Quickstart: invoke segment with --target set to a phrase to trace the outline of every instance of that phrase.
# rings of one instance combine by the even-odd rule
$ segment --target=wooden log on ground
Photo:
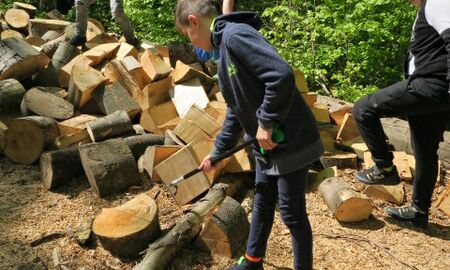
[[[396,118],[382,118],[381,121],[385,135],[387,136],[389,144],[393,145],[396,151],[403,151],[409,154],[413,154],[410,135],[409,126],[407,121]]]
[[[348,102],[331,97],[327,96],[319,95],[317,98],[317,102],[325,105],[328,111],[329,111],[330,117],[333,121],[332,122],[339,126],[341,126],[342,121],[345,114],[347,113],[351,113],[352,112],[353,104]]]
[[[60,150],[56,150],[42,153],[40,157],[40,163],[41,177],[44,185],[48,190],[53,189],[72,180],[72,179],[80,176],[84,174],[83,168],[81,162],[78,147],[72,147],[66,149]]]
[[[207,220],[218,207],[225,198],[226,185],[220,184],[214,186],[203,199],[196,203],[190,211],[163,237],[154,242],[148,247],[146,255],[140,263],[136,265],[135,270],[160,270],[167,269],[168,265],[174,258],[179,250],[180,250],[192,241],[198,234],[205,220]]]
[[[214,143],[214,139],[205,139],[205,140],[192,144],[192,148],[196,154],[197,160],[201,161],[215,149]],[[207,172],[205,172],[205,176],[207,177],[209,182],[211,185],[216,182],[219,178],[224,170],[225,167],[228,163],[230,159],[228,158],[223,160],[218,164],[211,170]]]
[[[309,108],[312,108],[315,102],[316,104],[317,100],[317,93],[313,92],[309,92],[307,93],[303,93],[301,94],[302,96]]]
[[[436,205],[437,205],[437,208],[444,212],[446,215],[450,216],[450,184],[447,184],[447,186],[445,190],[444,190],[442,194],[439,198]]]
[[[188,111],[193,104],[198,105],[201,109],[205,109],[209,102],[209,100],[205,91],[198,78],[193,79],[182,83],[183,84],[178,84],[170,91],[170,95],[178,113],[182,117]]]
[[[92,141],[95,142],[101,141],[116,136],[133,132],[133,128],[129,117],[126,111],[120,110],[106,116],[93,121],[87,123],[86,127]]]
[[[157,134],[164,134],[167,129],[170,129],[166,124],[175,119],[178,119],[178,114],[174,105],[172,101],[169,101],[152,107],[142,112],[140,120],[140,123],[143,128],[148,131]]]
[[[82,114],[67,120],[58,123],[58,126],[60,135],[67,135],[86,129],[86,123],[98,119],[98,117],[86,114]]]
[[[141,108],[122,85],[118,82],[114,82],[113,84],[107,85],[104,87],[99,87],[92,93],[92,97],[101,111],[106,115],[116,112],[114,111],[122,110],[126,111],[131,119],[134,119],[137,114],[141,112]]]
[[[2,154],[6,145],[6,137],[7,131],[8,129],[6,125],[4,125],[0,120],[0,154]]]
[[[443,166],[448,170],[450,170],[450,132],[446,131],[445,133],[444,131],[444,139],[441,143],[440,141],[438,152],[437,152],[439,157],[442,161]]]
[[[83,106],[92,98],[92,92],[98,87],[106,83],[107,79],[102,74],[102,73],[91,67],[83,64],[78,64],[72,67],[70,80],[69,82],[68,99],[77,109]]]
[[[116,59],[120,60],[128,56],[132,56],[136,59],[138,59],[139,52],[138,51],[135,47],[125,42],[121,42],[120,45],[119,49],[116,54]]]
[[[134,258],[138,257],[140,252],[146,248],[151,242],[159,236],[160,232],[160,228],[158,218],[158,208],[154,199],[146,194],[141,194],[129,201],[117,207],[111,208],[103,208],[101,213],[95,218],[92,226],[94,234],[98,237],[103,247],[115,255],[124,258]]]
[[[56,9],[53,9],[51,10],[45,14],[45,18],[49,19],[58,20],[63,20],[65,19],[63,15]]]
[[[404,190],[403,185],[401,182],[400,184],[392,186],[380,185],[368,185],[364,191],[364,193],[368,196],[372,198],[379,199],[399,205],[402,205],[404,200],[405,194]]]
[[[190,64],[198,62],[198,60],[197,56],[195,52],[195,47],[191,44],[176,42],[172,42],[168,44],[169,56],[171,67],[175,67],[178,60],[186,64]]]
[[[98,196],[102,198],[106,196],[125,191],[131,186],[140,185],[141,181],[136,162],[127,144],[123,140],[115,139],[99,143],[86,144],[79,147],[81,161],[85,172],[93,190]]]
[[[164,143],[164,137],[159,135],[151,134],[145,134],[141,135],[138,135],[126,137],[123,139],[130,149],[136,161],[142,156],[148,147],[156,145],[163,145]]]
[[[18,30],[22,30],[27,28],[30,17],[28,13],[25,10],[21,9],[17,9],[13,8],[6,11],[5,16],[5,20],[8,25],[11,29]]]
[[[184,146],[185,144],[174,134],[172,130],[168,129],[165,132],[164,146],[165,145],[175,145]]]
[[[187,65],[180,61],[177,61],[175,69],[169,74],[173,78],[173,82],[177,84],[190,80],[194,78],[198,78],[205,89],[207,93],[208,92],[212,89],[215,83],[214,79],[213,79],[208,75],[203,72],[191,67],[192,66]]]
[[[48,42],[56,39],[62,35],[62,34],[64,34],[59,31],[52,30],[48,30],[48,31],[44,33],[41,37],[45,42]]]
[[[359,138],[360,141],[360,134],[355,122],[351,113],[345,113],[345,114],[341,122],[341,123],[336,139],[342,143],[348,146],[349,146]]]
[[[56,39],[50,41],[42,45],[42,53],[46,54],[48,57],[52,57],[57,49],[60,43],[68,38],[66,34],[64,34],[62,35]]]
[[[57,137],[55,140],[55,144],[58,149],[65,149],[73,146],[77,146],[88,143],[93,142],[90,138],[89,134],[86,129],[84,129],[74,133],[62,135]]]
[[[0,80],[10,78],[14,78],[18,80],[29,78],[40,69],[44,68],[50,61],[46,55],[42,54],[32,47],[32,46],[22,39],[14,38],[11,38],[0,41]]]
[[[168,76],[171,71],[171,68],[165,64],[163,60],[157,55],[153,53],[150,49],[146,49],[142,55],[141,54],[140,62],[142,66],[144,71],[150,79],[151,80],[146,82],[147,84],[153,81],[156,81],[164,78]]]
[[[8,30],[3,30],[0,35],[0,39],[3,40],[10,38],[14,38],[23,39],[23,34],[15,30],[6,29]]]
[[[98,36],[103,34],[105,33],[105,29],[102,23],[99,21],[93,18],[89,18],[87,27],[86,36],[87,41],[89,42]]]
[[[15,79],[7,79],[3,80],[0,80],[0,113],[16,112],[20,110],[20,104],[23,97],[26,91],[20,82]]]
[[[337,167],[335,166],[331,167],[329,167],[322,170],[314,177],[313,181],[310,186],[309,191],[317,191],[319,186],[322,182],[328,178],[333,177],[337,177],[338,175]]]
[[[343,152],[325,152],[320,158],[320,160],[324,168],[332,167],[336,165],[338,169],[349,168],[356,168],[357,162],[357,155],[353,153]]]
[[[173,88],[172,77],[167,77],[167,78],[154,82],[147,84],[143,89],[141,95],[133,96],[139,104],[142,110],[146,110],[154,106],[156,106],[166,102],[170,101],[170,97],[169,92]]]
[[[88,70],[87,66],[92,66],[92,61],[84,56],[85,55],[77,55],[68,63],[61,68],[58,78],[59,85],[62,87],[70,87],[69,85],[72,73],[72,70],[74,66],[83,66],[87,68]],[[98,71],[93,73],[98,74]]]
[[[30,116],[18,118],[12,121],[9,127],[7,137],[7,143],[5,149],[5,155],[13,161],[22,164],[31,164],[38,160],[43,151],[52,147],[55,139],[58,135],[58,131],[57,122],[51,118],[39,116]]]
[[[120,43],[106,43],[97,46],[83,53],[84,56],[89,59],[93,62],[93,66],[95,66],[108,59],[110,59],[114,58],[117,51],[119,49]]]
[[[228,257],[233,258],[241,247],[246,242],[250,226],[245,212],[240,204],[235,200],[229,197],[226,197],[221,204],[217,211],[205,224],[195,241],[194,245],[201,250]]]
[[[328,110],[325,104],[320,103],[316,102],[311,109],[315,118],[316,122],[323,123],[330,123],[330,115]]]
[[[59,120],[63,120],[71,118],[74,114],[74,109],[73,105],[69,102],[61,98],[49,93],[44,92],[36,88],[32,88],[26,92],[23,98],[23,103],[26,108],[26,110],[38,115],[43,116],[50,117]]]
[[[145,73],[143,69],[141,64],[139,63],[135,57],[131,56],[126,56],[120,60],[133,79],[134,79],[140,89],[143,89],[146,84],[144,78],[145,80]]]
[[[37,8],[34,6],[30,4],[19,2],[14,2],[13,4],[13,8],[16,9],[21,9],[28,13],[28,14],[30,18],[34,18],[36,14]]]
[[[62,32],[70,23],[70,22],[63,20],[40,19],[39,19],[29,19],[28,31],[31,36],[41,36],[46,32],[50,30],[54,30]]]
[[[338,177],[331,177],[322,182],[319,186],[318,190],[321,193],[326,204],[338,221],[343,222],[358,222],[367,219],[370,215],[373,208],[367,196],[353,190],[349,184],[344,180]]]
[[[141,90],[136,82],[126,69],[122,63],[122,62],[116,59],[114,59],[109,62],[105,67],[104,73],[107,78],[112,82],[114,82],[119,81],[127,90],[130,94],[133,97],[137,95],[141,92]]]
[[[181,146],[169,145],[157,145],[148,147],[142,156],[142,162],[143,170],[145,170],[150,177],[152,181],[162,180],[153,168],[164,160],[181,149]]]

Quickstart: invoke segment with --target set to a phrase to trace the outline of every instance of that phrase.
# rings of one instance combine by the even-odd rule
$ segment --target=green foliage
[[[11,8],[12,8],[13,2],[21,2],[33,5],[33,6],[38,7],[39,1],[40,0],[19,0],[21,1],[13,0],[1,0],[0,3],[0,11],[3,10],[5,11]]]
[[[409,40],[409,36],[414,18],[415,10],[404,0],[293,0],[289,1],[283,0],[274,6],[266,9],[262,15],[266,23],[263,33],[293,67],[303,70],[307,76],[310,86],[313,90],[328,89],[336,96],[344,99],[353,101],[363,95],[402,79],[402,65]]]

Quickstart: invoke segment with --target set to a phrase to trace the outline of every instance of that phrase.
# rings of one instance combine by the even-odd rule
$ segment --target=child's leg
[[[123,2],[123,0],[110,0],[110,3],[111,13],[119,25],[124,35],[127,42],[133,41],[135,38],[134,31],[129,20],[124,11]]]
[[[277,182],[275,177],[268,176],[262,173],[258,163],[256,163],[256,173],[255,186],[256,186],[254,198],[254,204],[252,212],[252,218],[247,246],[247,254],[253,257],[260,258],[264,257],[266,249],[268,237],[269,237],[273,223],[275,207],[277,198]]]
[[[87,25],[89,9],[90,5],[94,3],[97,0],[75,0],[76,14],[76,31],[77,35],[82,36],[86,36]]]
[[[294,269],[312,269],[312,232],[306,210],[305,194],[305,190],[307,182],[308,172],[308,168],[304,168],[294,172],[284,175],[278,177],[279,202],[281,216],[284,222],[291,232],[294,257]]]

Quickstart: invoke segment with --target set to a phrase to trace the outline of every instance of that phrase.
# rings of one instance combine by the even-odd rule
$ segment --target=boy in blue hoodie
[[[175,21],[178,29],[189,37],[194,46],[210,51],[215,48],[219,49],[221,55],[218,66],[220,89],[227,103],[228,109],[222,129],[215,142],[215,150],[201,162],[200,168],[207,171],[212,168],[210,159],[234,147],[244,130],[246,140],[256,137],[257,141],[252,147],[256,162],[256,171],[254,205],[246,253],[232,269],[236,270],[249,269],[263,269],[262,261],[273,222],[276,202],[278,198],[281,217],[291,232],[295,269],[312,269],[312,233],[305,206],[305,189],[307,182],[308,166],[320,157],[323,150],[315,120],[310,110],[300,95],[296,87],[292,69],[258,31],[262,24],[260,17],[252,12],[237,12],[219,16],[212,0],[178,0]],[[274,126],[284,132],[284,140],[277,144],[271,139]],[[260,147],[264,149],[265,154],[261,154]]]

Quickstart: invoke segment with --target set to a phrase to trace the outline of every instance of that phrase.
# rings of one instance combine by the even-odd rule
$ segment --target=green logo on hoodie
[[[236,67],[233,63],[229,63],[231,64],[228,67],[228,72],[229,76],[235,75],[237,72],[238,71]]]

